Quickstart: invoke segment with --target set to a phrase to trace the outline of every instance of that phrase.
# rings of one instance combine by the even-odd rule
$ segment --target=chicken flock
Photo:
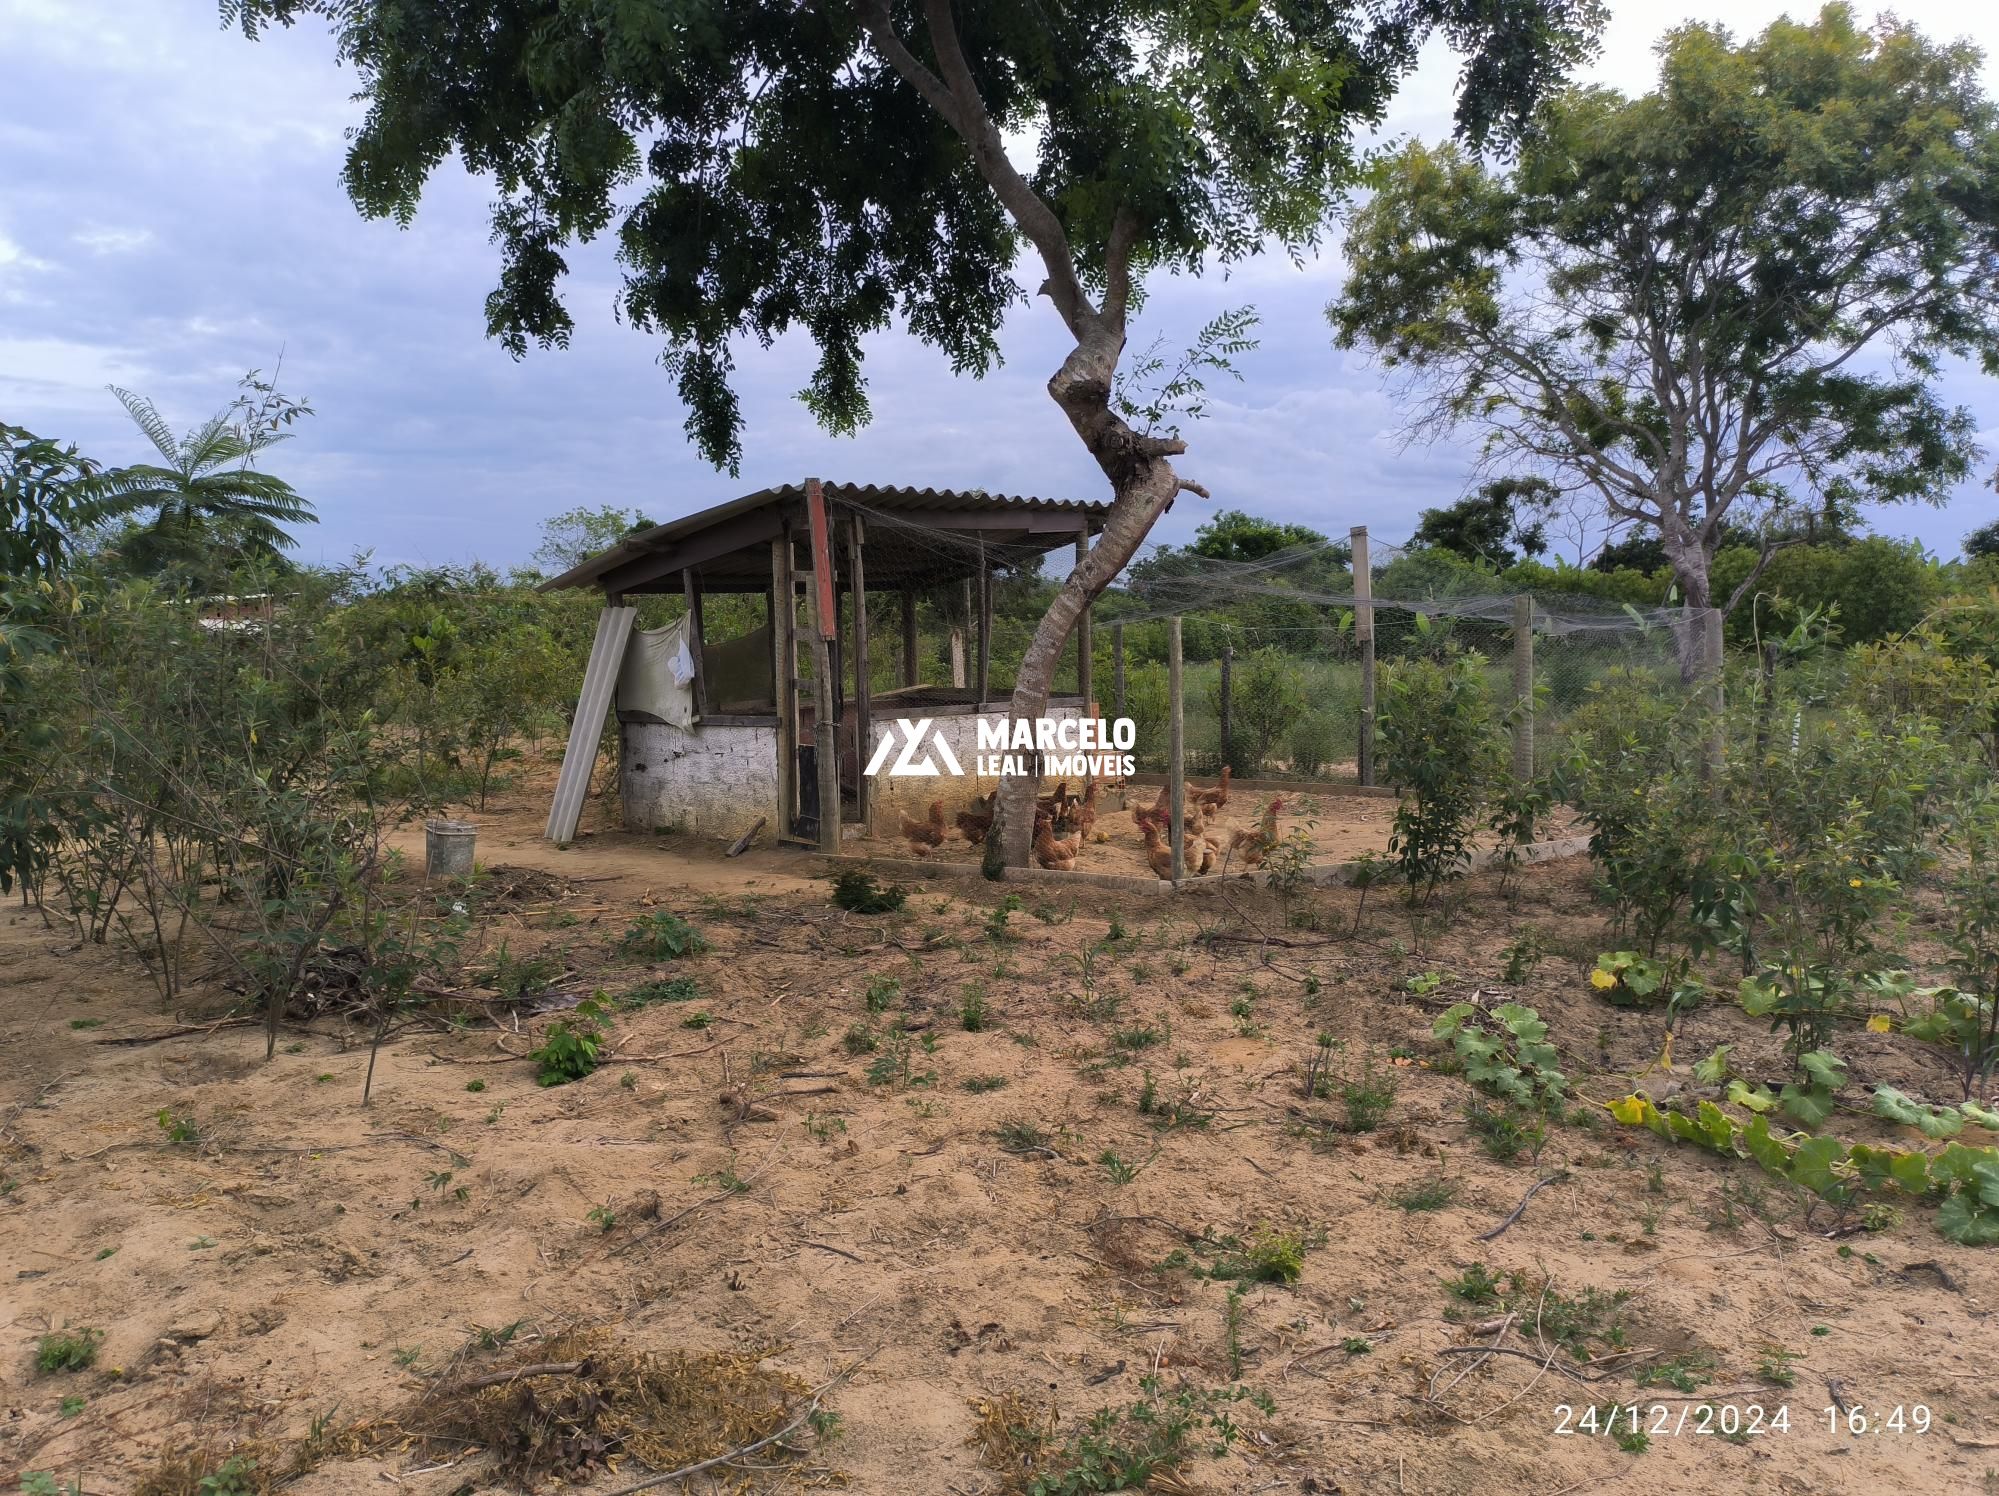
[[[1188,781],[1184,794],[1185,873],[1201,877],[1234,867],[1259,868],[1278,840],[1277,822],[1284,803],[1280,796],[1268,801],[1251,824],[1223,825],[1221,818],[1231,799],[1230,770],[1225,766],[1217,784],[1204,787]],[[1052,793],[1038,797],[1032,844],[1034,858],[1043,869],[1073,871],[1084,843],[1107,843],[1113,838],[1109,825],[1099,827],[1099,782],[1091,780],[1080,795],[1072,795],[1068,781],[1059,782]],[[954,834],[973,846],[983,845],[994,821],[996,790],[974,799],[948,820],[944,800],[932,801],[926,820],[900,816],[900,831],[915,856],[926,856]],[[1135,806],[1128,811],[1152,870],[1160,879],[1171,879],[1170,786],[1162,785],[1151,807]]]

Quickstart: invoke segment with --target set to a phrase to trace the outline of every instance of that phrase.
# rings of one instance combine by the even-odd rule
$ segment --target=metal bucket
[[[426,821],[426,877],[469,877],[473,871],[476,828],[472,823],[445,819]]]

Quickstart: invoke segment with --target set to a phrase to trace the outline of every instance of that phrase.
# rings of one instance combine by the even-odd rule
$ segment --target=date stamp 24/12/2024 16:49
[[[1745,1439],[1821,1429],[1834,1436],[1923,1435],[1932,1431],[1932,1412],[1923,1404],[1900,1404],[1874,1409],[1859,1404],[1794,1409],[1785,1404],[1764,1405],[1753,1403],[1647,1404],[1634,1402],[1576,1406],[1561,1403],[1555,1407],[1555,1436],[1602,1436],[1620,1440],[1685,1436]]]

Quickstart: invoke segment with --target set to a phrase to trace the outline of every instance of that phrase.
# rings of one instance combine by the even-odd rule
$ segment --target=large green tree
[[[1544,520],[1528,520],[1520,511],[1553,492],[1545,480],[1532,477],[1494,479],[1450,506],[1422,510],[1411,545],[1437,547],[1502,570],[1516,564],[1523,556],[1538,557],[1547,550]]]
[[[1187,480],[1172,466],[1185,441],[1132,427],[1112,398],[1129,321],[1148,273],[1227,265],[1275,244],[1297,251],[1316,242],[1332,205],[1359,174],[1359,146],[1428,36],[1439,32],[1465,57],[1456,116],[1471,143],[1516,133],[1543,91],[1590,45],[1598,0],[1293,0],[1240,6],[1169,0],[825,0],[681,0],[221,0],[223,14],[250,33],[312,13],[327,17],[368,108],[347,152],[345,185],[362,211],[409,221],[431,172],[451,153],[496,182],[500,281],[487,302],[488,330],[514,352],[567,341],[572,323],[558,291],[571,245],[615,229],[623,278],[618,308],[631,325],[662,338],[697,447],[732,470],[741,455],[742,422],[731,378],[735,348],[800,327],[816,342],[819,363],[801,397],[828,430],[848,433],[869,418],[861,340],[897,320],[969,374],[992,369],[1003,315],[1028,295],[1015,276],[1024,260],[1071,343],[1047,390],[1104,474],[1114,499],[1103,534],[1052,599],[1017,672],[1013,712],[1042,712],[1058,656],[1082,609],[1122,569]],[[1026,861],[1028,783],[1008,783],[1001,809],[1008,861]]]
[[[1940,360],[1972,356],[1999,373],[1999,116],[1978,85],[1979,54],[1967,45],[1938,45],[1891,19],[1864,31],[1846,6],[1830,5],[1811,24],[1782,20],[1740,46],[1719,26],[1685,25],[1661,42],[1659,86],[1637,99],[1600,88],[1569,90],[1550,102],[1519,158],[1502,171],[1447,147],[1408,146],[1384,167],[1380,192],[1356,218],[1347,242],[1350,277],[1329,311],[1340,347],[1369,347],[1416,386],[1419,426],[1475,428],[1494,468],[1549,476],[1563,492],[1658,540],[1689,608],[1732,608],[1754,592],[1760,565],[1722,597],[1710,585],[1710,563],[1731,524],[1764,535],[1763,563],[1812,511],[1838,519],[1862,501],[1943,500],[1977,457],[1968,413],[1944,406],[1934,388]]]

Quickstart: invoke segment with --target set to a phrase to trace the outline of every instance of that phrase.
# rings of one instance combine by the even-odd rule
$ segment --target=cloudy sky
[[[105,388],[115,382],[151,395],[178,428],[226,405],[242,372],[284,359],[284,386],[320,412],[269,465],[316,502],[323,522],[303,538],[302,557],[336,559],[367,548],[379,562],[520,561],[535,547],[540,519],[575,505],[628,504],[663,519],[806,473],[840,480],[974,486],[1063,497],[1097,495],[1103,484],[1041,387],[1063,352],[1060,327],[1045,302],[1017,309],[1005,333],[1006,366],[983,383],[953,378],[940,356],[899,333],[876,338],[867,355],[877,425],[850,441],[826,437],[793,399],[812,362],[802,338],[741,356],[747,454],[740,480],[710,470],[690,451],[655,342],[613,322],[614,270],[606,253],[577,255],[567,294],[578,325],[573,347],[515,362],[483,336],[483,302],[497,264],[487,238],[488,187],[451,165],[434,179],[411,229],[361,219],[338,185],[344,130],[361,116],[324,33],[305,27],[252,44],[219,26],[214,0],[0,0],[0,415],[0,419],[70,441],[106,462],[142,461],[150,452]],[[1465,453],[1449,446],[1404,447],[1396,407],[1364,360],[1333,351],[1321,310],[1339,283],[1336,251],[1298,269],[1278,258],[1218,279],[1157,285],[1133,344],[1162,335],[1177,348],[1217,309],[1250,302],[1263,314],[1262,346],[1196,429],[1181,470],[1214,490],[1214,506],[1184,496],[1155,538],[1183,540],[1215,506],[1240,507],[1336,532],[1362,522],[1386,540],[1406,537],[1420,508],[1454,501],[1466,488]],[[1766,0],[1610,0],[1614,16],[1594,77],[1636,91],[1649,83],[1657,32],[1683,17],[1756,29],[1786,8]],[[1888,510],[1875,525],[1945,552],[1996,511],[1992,491],[1967,485],[1946,512]],[[1454,62],[1438,50],[1402,93],[1389,132],[1435,138],[1447,131]],[[1999,9],[1984,0],[1904,0],[1897,11],[1934,36],[1967,36],[1999,56]],[[1974,411],[1985,445],[1999,455],[1999,383],[1960,369],[1945,393]]]

